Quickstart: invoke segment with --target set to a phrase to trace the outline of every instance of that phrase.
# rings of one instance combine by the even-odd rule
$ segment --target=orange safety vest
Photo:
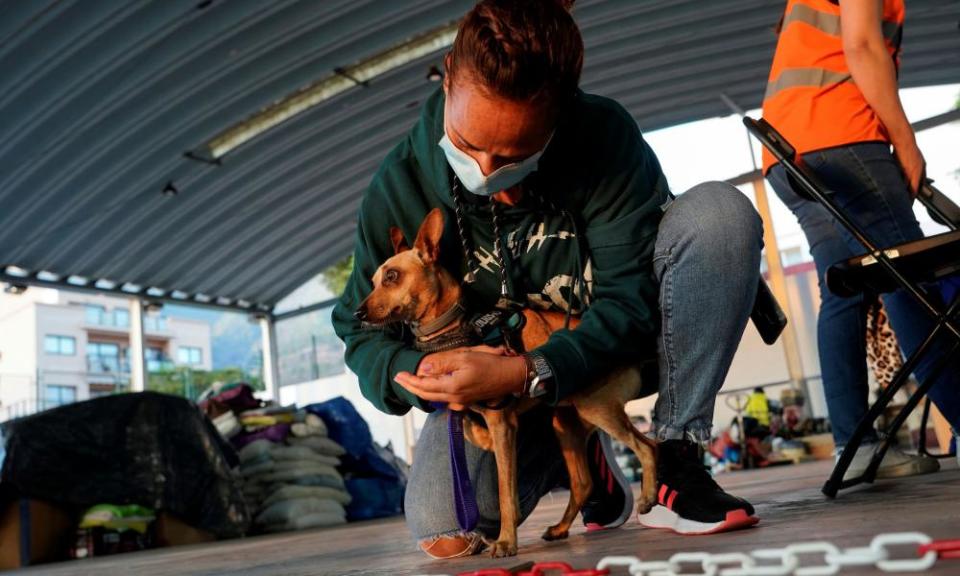
[[[885,128],[852,79],[843,50],[839,5],[829,0],[788,0],[763,102],[763,117],[781,133],[796,149],[798,154],[859,142],[874,141],[890,142]],[[882,29],[887,47],[897,67],[905,12],[904,0],[883,0]],[[767,172],[776,161],[768,151],[763,149],[763,172]]]

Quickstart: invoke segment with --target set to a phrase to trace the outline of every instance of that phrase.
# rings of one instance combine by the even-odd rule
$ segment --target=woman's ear
[[[443,66],[444,69],[442,81],[442,85],[444,92],[445,96],[449,97],[449,91],[451,79],[451,65],[452,53],[448,52],[445,56]]]

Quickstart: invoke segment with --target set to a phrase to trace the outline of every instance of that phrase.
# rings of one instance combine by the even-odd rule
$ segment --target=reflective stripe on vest
[[[819,11],[805,4],[795,4],[790,13],[785,16],[780,29],[785,29],[794,22],[802,22],[832,36],[841,36],[841,21],[840,16]],[[896,22],[882,21],[882,32],[884,37],[894,43],[903,28]]]
[[[792,68],[783,71],[776,80],[768,84],[764,98],[765,100],[770,98],[781,90],[798,87],[825,87],[830,85],[848,82],[852,82],[852,75],[848,72],[835,72],[819,68]]]

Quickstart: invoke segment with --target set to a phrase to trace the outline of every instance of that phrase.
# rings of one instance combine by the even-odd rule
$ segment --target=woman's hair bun
[[[582,68],[584,47],[579,29],[570,11],[575,0],[480,0],[463,18],[446,64],[447,76],[454,85],[459,81],[472,80],[497,95],[512,100],[529,100],[543,97],[558,102],[567,100],[576,93]]]

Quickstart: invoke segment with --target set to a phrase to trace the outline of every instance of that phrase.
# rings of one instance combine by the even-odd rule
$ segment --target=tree
[[[148,390],[180,396],[193,400],[217,381],[225,383],[241,381],[249,383],[254,390],[265,390],[261,377],[246,373],[238,368],[230,368],[210,371],[196,370],[181,365],[172,369],[149,373]]]
[[[322,282],[330,292],[336,295],[340,295],[343,291],[353,269],[353,255],[351,254],[326,269],[322,273]]]

